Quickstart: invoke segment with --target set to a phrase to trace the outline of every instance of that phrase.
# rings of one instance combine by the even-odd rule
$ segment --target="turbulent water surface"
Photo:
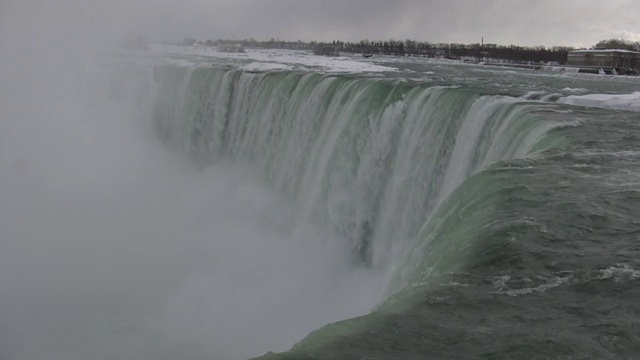
[[[639,79],[538,71],[513,70],[422,59],[381,58],[373,61],[396,71],[341,74],[305,69],[247,70],[241,60],[166,61],[157,58],[113,57],[101,63],[102,88],[90,104],[89,123],[69,124],[51,134],[67,141],[80,135],[75,148],[53,147],[72,160],[50,162],[46,155],[7,152],[2,187],[3,204],[0,276],[9,304],[0,307],[0,345],[9,359],[143,359],[228,359],[264,355],[265,359],[637,358],[640,354],[640,219],[640,115],[634,111],[633,96],[588,98],[589,94],[632,94],[640,90]],[[6,275],[8,270],[23,272],[21,276]]]

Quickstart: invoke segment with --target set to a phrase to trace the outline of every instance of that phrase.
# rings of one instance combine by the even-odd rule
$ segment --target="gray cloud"
[[[631,0],[611,0],[604,6],[596,0],[571,0],[565,1],[541,0],[534,2],[526,0],[454,0],[445,2],[430,0],[400,0],[396,1],[366,0],[337,1],[333,0],[266,0],[262,1],[240,0],[132,0],[94,1],[64,0],[53,2],[39,0],[3,2],[3,23],[20,28],[35,23],[40,27],[52,24],[69,32],[90,27],[92,36],[102,31],[119,34],[125,32],[142,34],[152,39],[175,40],[188,36],[204,39],[230,38],[241,39],[245,38],[268,39],[273,37],[290,40],[314,40],[406,39],[436,42],[478,42],[483,35],[488,42],[505,44],[540,45],[565,45],[588,46],[603,38],[614,37],[638,38],[640,27],[636,20],[640,14],[640,4]]]
[[[640,14],[640,5],[627,0],[610,1],[605,7],[599,1],[587,0],[558,2],[545,0],[535,2],[519,0],[497,0],[477,1],[457,0],[445,2],[433,1],[401,0],[395,2],[355,0],[342,2],[329,0],[319,1],[270,0],[264,1],[208,2],[194,18],[188,11],[172,18],[197,37],[254,38],[262,39],[277,37],[286,39],[321,40],[341,39],[345,40],[403,38],[437,42],[478,42],[483,35],[489,41],[499,43],[514,43],[527,45],[556,44],[587,46],[603,38],[618,36],[631,36],[640,32],[640,27],[635,20]]]

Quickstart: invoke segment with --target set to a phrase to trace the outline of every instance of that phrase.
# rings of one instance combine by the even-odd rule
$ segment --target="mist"
[[[18,1],[1,4],[0,62],[0,359],[139,359],[143,358],[216,359],[246,358],[268,352],[285,350],[313,330],[330,322],[365,313],[379,301],[384,286],[371,271],[352,269],[344,240],[300,217],[293,202],[272,192],[252,165],[227,161],[202,170],[158,141],[152,127],[152,90],[140,101],[134,102],[137,79],[131,79],[117,92],[121,101],[114,101],[110,66],[104,52],[127,36],[147,18],[128,15],[127,9],[145,9],[144,2],[131,3],[131,7],[79,1]]]

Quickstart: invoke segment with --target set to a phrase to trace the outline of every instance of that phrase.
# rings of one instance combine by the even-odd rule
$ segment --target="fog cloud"
[[[291,223],[295,207],[272,193],[241,163],[200,172],[159,144],[150,129],[148,103],[139,108],[109,100],[110,75],[101,51],[138,34],[154,40],[237,38],[308,40],[409,38],[437,42],[493,42],[497,43],[589,45],[604,37],[621,36],[637,39],[640,3],[629,1],[611,1],[604,5],[595,1],[446,1],[315,1],[273,0],[260,1],[154,0],[3,0],[0,4],[0,262],[0,359],[11,359],[189,358],[216,355],[220,358],[249,356],[264,351],[282,349],[322,324],[364,312],[374,305],[385,285],[370,274],[350,271],[340,239],[301,220]],[[125,85],[117,91],[126,92],[132,88]]]
[[[151,124],[153,85],[139,86],[151,75],[141,72],[123,73],[104,50],[141,29],[169,33],[173,23],[160,25],[155,22],[168,14],[179,17],[181,7],[174,3],[137,2],[31,1],[0,3],[0,205],[0,359],[46,359],[245,358],[273,350],[285,350],[313,329],[330,322],[362,314],[377,303],[385,286],[368,272],[351,270],[344,240],[297,217],[294,204],[272,193],[248,164],[219,165],[199,172],[189,161],[165,148],[156,138]],[[196,13],[204,3],[185,3],[185,14]]]

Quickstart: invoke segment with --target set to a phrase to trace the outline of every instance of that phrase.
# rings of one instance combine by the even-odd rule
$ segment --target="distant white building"
[[[615,69],[619,73],[631,72],[640,70],[640,52],[623,49],[593,49],[591,50],[580,50],[572,51],[568,53],[567,65],[585,67],[606,68]]]

